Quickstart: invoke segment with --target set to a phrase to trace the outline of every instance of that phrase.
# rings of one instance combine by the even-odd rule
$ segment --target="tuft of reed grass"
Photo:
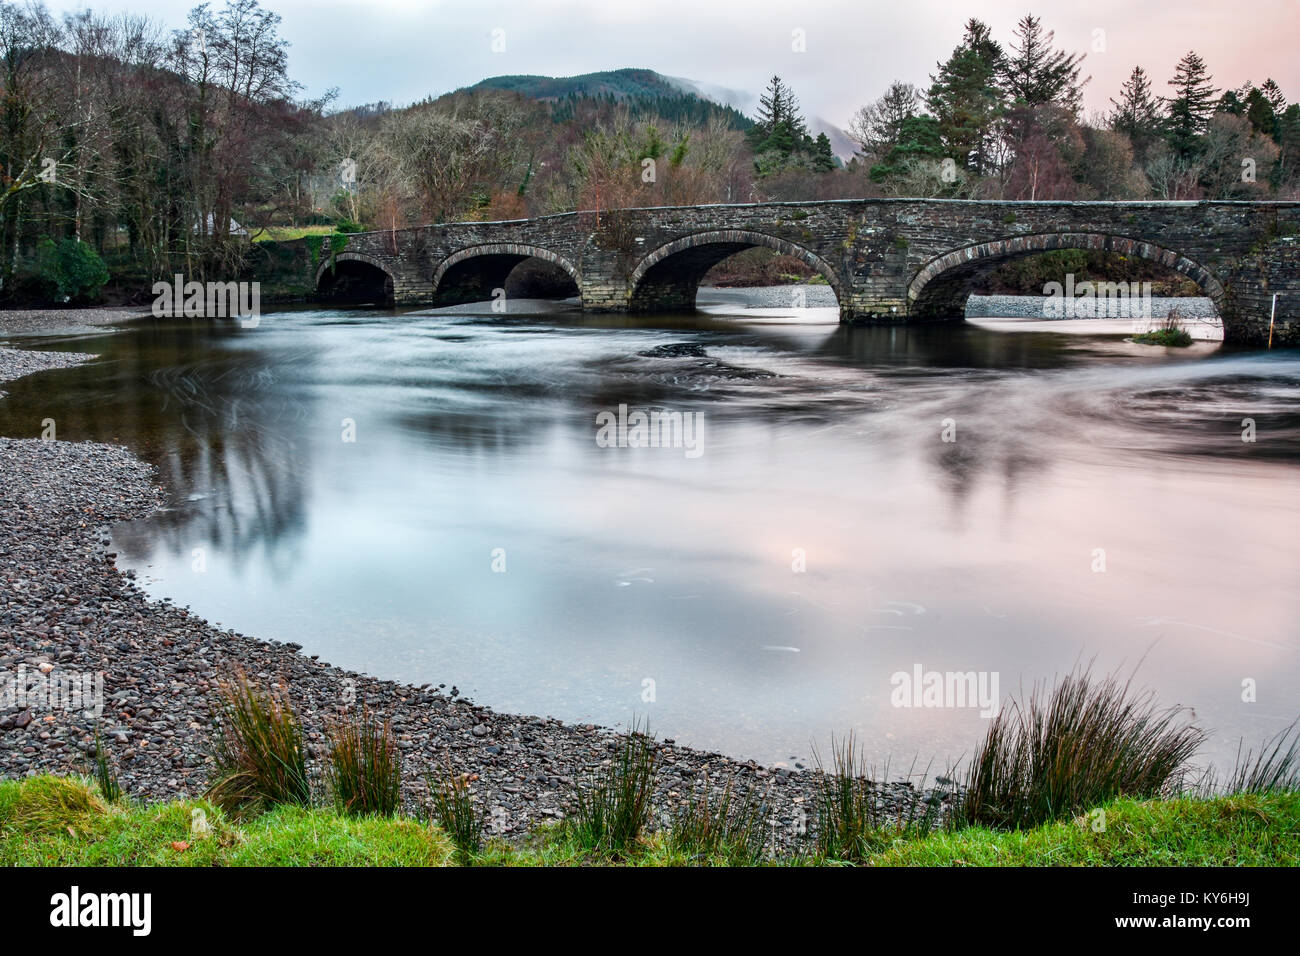
[[[104,799],[111,803],[115,803],[121,800],[123,792],[102,741],[98,726],[95,733],[93,760],[94,777],[97,783],[100,793]]]
[[[575,785],[575,810],[565,821],[566,828],[578,846],[586,850],[622,856],[632,852],[650,823],[651,800],[661,761],[657,745],[647,725],[643,730],[635,719],[615,757],[604,768],[591,773],[586,786]]]
[[[1145,344],[1155,344],[1179,347],[1185,347],[1191,345],[1193,341],[1191,334],[1182,326],[1183,317],[1180,311],[1176,307],[1170,309],[1159,328],[1133,336],[1133,341]]]
[[[863,751],[855,746],[854,734],[838,742],[832,737],[831,766],[827,768],[814,747],[814,759],[820,775],[817,796],[817,854],[826,859],[863,863],[872,855],[900,840],[923,836],[935,829],[940,811],[940,800],[915,790],[900,804],[892,806],[887,794],[888,765],[875,781]]]
[[[328,786],[336,806],[342,813],[352,816],[372,816],[393,817],[400,811],[402,775],[399,750],[388,720],[379,725],[367,712],[331,723],[326,732],[331,746],[326,774]]]
[[[1122,796],[1142,799],[1163,796],[1177,789],[1187,769],[1185,765],[1206,739],[1201,729],[1178,720],[1183,708],[1156,709],[1152,691],[1135,692],[1130,679],[1123,682],[1113,675],[1099,681],[1086,670],[1073,672],[1050,688],[1036,684],[1025,703],[1013,701],[995,717],[970,763],[953,816],[954,824],[1016,830],[1069,816]]]
[[[482,815],[476,810],[470,788],[470,777],[469,773],[453,774],[449,760],[446,776],[440,780],[429,778],[427,782],[432,795],[434,819],[454,844],[458,861],[462,865],[470,865],[474,857],[482,851],[484,826]]]
[[[706,775],[697,799],[693,798],[685,802],[673,817],[667,840],[670,849],[698,859],[722,858],[730,865],[743,866],[755,865],[762,859],[765,836],[771,822],[772,814],[767,792],[760,794],[752,787],[738,793],[735,788],[735,776],[731,777],[717,800],[712,799],[708,780]]]
[[[40,776],[23,781],[17,797],[8,808],[4,825],[33,834],[50,834],[81,830],[92,825],[109,810],[103,797],[95,791],[88,778]]]
[[[301,724],[284,692],[262,690],[253,684],[242,670],[237,670],[230,679],[219,681],[213,707],[218,723],[213,749],[215,769],[207,794],[208,799],[227,812],[239,813],[264,809],[280,804],[309,805],[311,798]]]
[[[1257,754],[1251,749],[1242,754],[1239,744],[1237,759],[1225,790],[1227,795],[1280,793],[1300,790],[1300,720],[1297,720],[1264,743]]]

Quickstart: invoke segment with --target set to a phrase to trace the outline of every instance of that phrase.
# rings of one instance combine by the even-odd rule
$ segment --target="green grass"
[[[82,828],[89,821],[97,819],[106,811],[106,804],[102,797],[84,782],[78,779],[42,776],[32,779],[22,786],[6,783],[0,793],[0,820],[26,833],[38,836]]]
[[[441,830],[412,820],[345,816],[331,810],[282,805],[251,819],[235,820],[207,801],[186,800],[150,805],[104,802],[89,779],[36,777],[20,781],[0,781],[0,866],[447,866],[457,862],[456,848]],[[1074,818],[1011,833],[978,827],[920,835],[900,833],[872,850],[862,862],[876,866],[1018,866],[1085,865],[1125,866],[1300,865],[1300,792],[1274,792],[1207,798],[1185,797],[1156,801],[1117,800]],[[492,840],[474,860],[479,866],[722,866],[730,864],[726,851],[705,856],[677,848],[665,833],[643,835],[634,848],[619,856],[587,848],[569,828],[556,824],[537,829],[518,845]],[[823,865],[826,858],[809,855],[766,861],[780,865]],[[195,816],[206,823],[200,835]]]
[[[439,866],[448,864],[454,852],[450,842],[440,831],[410,820],[344,816],[328,810],[283,805],[245,822],[235,822],[210,802],[185,800],[149,806],[106,804],[88,782],[72,778],[35,777],[21,782],[0,781],[0,866]],[[195,810],[207,825],[207,836],[195,833]]]
[[[872,858],[873,865],[890,866],[1294,866],[1300,863],[1300,792],[1281,794],[1253,794],[1207,799],[1185,798],[1145,802],[1121,799],[1104,806],[1104,829],[1093,829],[1102,819],[1091,814],[1026,830],[1007,833],[981,828],[937,832],[921,840],[904,841]]]

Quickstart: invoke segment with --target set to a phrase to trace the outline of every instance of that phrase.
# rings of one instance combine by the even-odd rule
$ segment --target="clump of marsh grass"
[[[1133,336],[1133,341],[1142,344],[1153,344],[1177,347],[1186,347],[1191,345],[1193,341],[1191,334],[1182,326],[1183,317],[1180,311],[1175,307],[1170,309],[1160,326],[1153,330]]]
[[[1009,829],[1029,827],[1078,813],[1118,797],[1151,798],[1169,794],[1180,785],[1187,763],[1206,738],[1200,729],[1179,720],[1183,708],[1156,709],[1152,691],[1135,692],[1131,683],[1112,676],[1098,680],[1086,671],[1072,673],[1053,686],[1036,685],[1024,704],[1013,701],[995,717],[971,761],[953,815],[954,824]]]
[[[388,720],[378,724],[367,712],[337,721],[328,727],[327,734],[331,747],[326,773],[327,782],[335,804],[341,812],[351,816],[374,815],[393,818],[400,810],[402,774],[399,751]]]
[[[1300,791],[1300,720],[1297,720],[1264,743],[1258,753],[1248,749],[1243,755],[1239,746],[1233,772],[1223,791],[1229,795],[1245,793],[1260,794]]]
[[[565,821],[567,831],[578,845],[586,850],[624,855],[633,850],[650,823],[651,799],[660,768],[660,754],[648,726],[643,729],[634,721],[614,758],[604,768],[591,773],[586,785],[575,785],[575,810]]]
[[[123,793],[115,771],[112,766],[106,749],[103,744],[98,726],[95,733],[93,760],[94,777],[100,792],[104,799],[111,803],[115,803],[121,800]]]
[[[458,861],[463,865],[469,865],[475,855],[482,851],[484,826],[483,818],[474,805],[470,788],[471,776],[467,773],[453,774],[449,760],[446,776],[440,780],[429,778],[427,782],[432,795],[434,819],[456,847]]]
[[[887,790],[888,766],[876,781],[862,751],[855,746],[854,736],[851,732],[846,739],[831,744],[832,762],[828,769],[814,747],[814,759],[820,775],[817,796],[817,852],[822,858],[860,863],[898,840],[922,836],[932,831],[939,820],[941,799],[915,790],[899,801],[891,801]]]
[[[722,858],[730,865],[744,866],[753,865],[762,859],[765,835],[772,819],[768,793],[758,793],[755,788],[747,788],[741,793],[735,789],[735,777],[730,777],[720,796],[714,801],[706,775],[697,798],[693,797],[685,802],[673,817],[667,840],[670,849],[699,859]]]
[[[219,681],[213,707],[218,723],[213,749],[215,769],[207,794],[208,799],[228,812],[240,813],[280,804],[309,805],[311,796],[301,724],[284,692],[259,689],[240,669],[230,679]]]

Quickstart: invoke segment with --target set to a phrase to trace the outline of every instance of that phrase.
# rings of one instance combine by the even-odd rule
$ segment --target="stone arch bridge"
[[[553,274],[570,279],[585,311],[650,311],[692,309],[700,281],[712,266],[734,253],[757,245],[800,257],[826,279],[838,298],[842,322],[892,323],[961,317],[972,285],[1003,262],[1053,249],[1092,249],[1148,259],[1195,281],[1218,306],[1228,342],[1259,343],[1267,341],[1273,292],[1279,293],[1273,343],[1300,345],[1300,202],[1026,202],[918,199],[875,199],[634,209],[570,213],[527,220],[446,224],[350,235],[340,248],[322,244],[310,278],[322,298],[344,287],[378,289],[374,296],[392,303],[445,305],[489,300],[519,263],[535,258],[551,264]]]

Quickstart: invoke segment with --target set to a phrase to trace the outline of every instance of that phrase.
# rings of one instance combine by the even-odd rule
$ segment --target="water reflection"
[[[616,724],[642,711],[669,737],[772,761],[808,754],[808,741],[854,728],[878,756],[956,758],[984,726],[973,711],[892,708],[890,674],[911,668],[999,671],[1004,693],[1095,656],[1104,669],[1138,660],[1164,700],[1194,705],[1229,760],[1238,734],[1261,738],[1295,715],[1297,572],[1300,363],[1295,352],[1238,353],[1204,344],[1181,354],[1126,344],[1120,336],[993,331],[959,323],[894,329],[839,327],[833,311],[646,317],[570,313],[494,316],[463,308],[438,312],[296,312],[271,315],[256,331],[150,321],[115,336],[57,342],[102,353],[94,364],[14,382],[0,408],[0,432],[34,436],[43,417],[57,418],[60,437],[124,442],[155,464],[175,493],[172,509],[114,534],[123,560],[154,590],[221,622],[265,637],[296,641],[330,662],[404,680],[446,682],[500,708]],[[693,461],[677,450],[595,447],[595,414],[622,404],[706,413],[706,454]],[[1240,683],[1260,680],[1259,703],[1243,704]],[[1258,441],[1242,442],[1242,418],[1257,421]],[[492,570],[496,548],[505,553],[506,573]]]

